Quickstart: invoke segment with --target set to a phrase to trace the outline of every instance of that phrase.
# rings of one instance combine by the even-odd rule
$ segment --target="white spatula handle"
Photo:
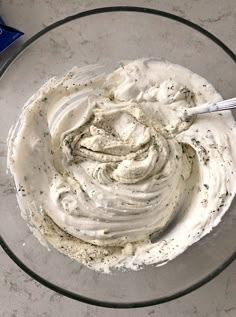
[[[205,113],[215,112],[219,111],[228,110],[236,108],[236,98],[233,98],[221,101],[220,101],[216,103],[208,103],[195,107],[186,109],[185,112],[185,118],[190,117],[194,115]]]

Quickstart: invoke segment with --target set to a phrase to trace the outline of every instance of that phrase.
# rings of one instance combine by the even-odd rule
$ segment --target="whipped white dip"
[[[75,68],[62,78],[52,78],[27,102],[16,125],[12,130],[9,139],[8,163],[16,184],[18,201],[23,215],[28,221],[35,235],[42,241],[47,241],[57,249],[91,268],[108,272],[110,268],[138,269],[146,264],[154,264],[159,265],[169,261],[181,253],[189,246],[211,231],[220,221],[234,197],[236,189],[235,167],[236,163],[236,147],[234,146],[236,134],[235,122],[230,111],[200,115],[188,122],[181,120],[181,114],[185,108],[221,100],[221,97],[206,80],[181,66],[153,59],[143,59],[127,63],[110,74],[102,74],[98,67]],[[169,229],[168,224],[175,222]]]

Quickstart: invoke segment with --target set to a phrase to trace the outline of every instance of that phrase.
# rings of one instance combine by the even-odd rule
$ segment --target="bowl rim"
[[[170,295],[155,299],[128,303],[104,301],[91,298],[69,291],[45,279],[36,273],[23,263],[11,250],[0,234],[0,244],[2,248],[13,261],[27,274],[41,284],[54,291],[70,298],[88,304],[102,307],[113,308],[134,308],[150,306],[168,302],[183,296],[197,289],[210,281],[230,265],[236,258],[236,251],[224,262],[212,272],[190,286]],[[233,51],[222,42],[219,38],[200,26],[186,19],[168,12],[145,7],[133,6],[109,6],[107,7],[101,7],[80,12],[57,21],[49,25],[34,35],[25,42],[19,48],[6,62],[0,69],[0,80],[8,69],[15,61],[27,48],[41,37],[50,31],[64,24],[81,18],[98,14],[117,12],[129,12],[144,13],[164,17],[178,22],[187,26],[204,35],[216,44],[236,63],[236,56]]]

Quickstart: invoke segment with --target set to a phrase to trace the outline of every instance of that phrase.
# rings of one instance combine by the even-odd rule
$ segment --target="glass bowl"
[[[129,60],[145,57],[153,57],[162,58],[184,66],[204,77],[211,82],[224,98],[234,97],[236,79],[235,54],[218,39],[202,28],[184,19],[166,12],[146,8],[132,7],[106,7],[79,13],[54,23],[38,33],[25,43],[22,47],[1,69],[0,96],[1,119],[0,160],[1,165],[0,184],[1,203],[0,210],[0,223],[1,245],[10,257],[28,274],[46,286],[68,297],[91,304],[108,307],[122,308],[148,306],[172,300],[192,291],[210,280],[228,266],[236,257],[236,199],[233,203],[221,222],[212,232],[175,259],[160,267],[148,266],[140,271],[116,272],[111,275],[103,274],[90,270],[53,249],[49,252],[33,235],[22,218],[17,203],[13,180],[6,172],[6,158],[7,148],[6,141],[10,127],[15,123],[23,105],[30,96],[35,93],[44,82],[54,75],[62,75],[75,65],[98,64],[111,65],[121,60]]]

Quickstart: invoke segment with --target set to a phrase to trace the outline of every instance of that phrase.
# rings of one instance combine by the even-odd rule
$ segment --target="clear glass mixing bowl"
[[[220,224],[208,235],[181,255],[162,267],[149,266],[138,272],[117,272],[111,275],[102,274],[90,270],[53,249],[49,252],[31,233],[26,223],[22,218],[17,204],[13,180],[6,173],[6,158],[7,148],[6,141],[9,129],[16,120],[25,101],[50,77],[63,74],[75,65],[98,64],[110,65],[122,60],[150,57],[162,58],[183,65],[204,77],[214,85],[224,98],[234,97],[236,77],[235,55],[218,39],[195,24],[168,13],[150,9],[133,7],[102,8],[80,13],[57,22],[41,31],[24,44],[22,48],[1,68],[0,95],[1,130],[0,139],[0,192],[1,196],[0,213],[0,222],[1,244],[9,256],[27,273],[46,286],[62,294],[86,303],[110,307],[138,307],[161,303],[174,299],[188,293],[212,279],[236,258],[236,199]]]

